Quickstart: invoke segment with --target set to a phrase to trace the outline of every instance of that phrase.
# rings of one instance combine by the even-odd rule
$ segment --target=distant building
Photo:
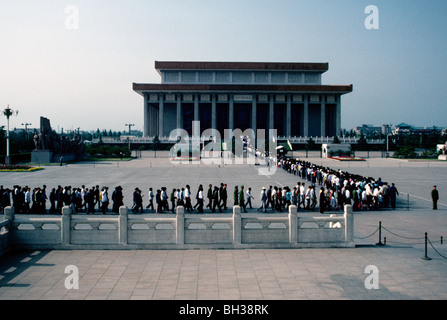
[[[393,134],[429,134],[435,132],[440,134],[444,134],[446,132],[446,128],[444,127],[431,126],[430,128],[429,126],[423,127],[416,127],[405,123],[401,123],[401,124],[396,125],[394,131],[393,129]]]
[[[362,124],[364,125],[358,126],[353,128],[354,133],[358,135],[360,135],[362,134],[367,137],[372,136],[383,134],[385,134],[384,127],[385,126],[375,126],[366,124]]]

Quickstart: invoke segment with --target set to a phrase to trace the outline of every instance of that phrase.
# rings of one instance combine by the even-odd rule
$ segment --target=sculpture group
[[[40,119],[40,132],[35,132],[33,139],[34,140],[35,150],[43,150],[52,152],[54,154],[61,154],[59,155],[68,154],[83,155],[85,152],[85,145],[80,136],[75,133],[71,140],[66,136],[61,136],[54,131],[51,127],[49,119],[42,117]]]

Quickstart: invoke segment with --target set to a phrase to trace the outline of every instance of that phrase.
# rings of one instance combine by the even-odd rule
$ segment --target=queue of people
[[[343,210],[345,204],[353,205],[353,211],[364,210],[377,210],[383,208],[396,207],[396,197],[399,193],[394,183],[390,185],[380,179],[376,179],[316,165],[306,161],[285,157],[276,160],[276,165],[291,174],[301,177],[302,181],[298,181],[295,186],[276,186],[262,187],[258,198],[260,205],[256,207],[258,212],[279,212],[288,211],[290,205],[295,205],[298,210],[307,210],[314,211],[318,208],[321,213],[334,210]],[[108,186],[76,187],[59,185],[48,190],[46,186],[31,188],[27,186],[14,185],[12,189],[0,187],[0,209],[10,206],[14,207],[16,213],[61,213],[62,206],[71,206],[74,214],[82,212],[93,215],[96,211],[105,214],[109,212],[118,213],[120,207],[124,205],[123,187],[117,186],[110,192]],[[229,194],[226,182],[219,185],[209,184],[206,190],[201,183],[193,193],[189,185],[179,188],[174,188],[168,191],[166,187],[161,187],[155,190],[151,187],[148,191],[148,201],[145,208],[143,203],[144,193],[138,187],[133,190],[131,210],[135,213],[153,212],[158,213],[175,213],[176,206],[183,206],[186,213],[222,212],[228,208]],[[257,201],[251,187],[246,188],[242,185],[234,185],[232,206],[239,205],[242,212],[247,212],[247,208],[253,209],[253,202]]]
[[[306,202],[306,208],[315,208],[315,204],[318,200],[320,213],[332,209],[341,210],[345,204],[353,205],[353,211],[366,210],[378,210],[382,208],[396,208],[396,198],[399,193],[394,183],[383,182],[381,178],[365,177],[358,174],[354,174],[340,170],[336,170],[326,167],[316,165],[306,161],[286,157],[282,157],[278,162],[278,166],[289,173],[300,177],[310,183],[308,188],[312,188],[310,199],[311,205],[307,207],[308,197],[301,192],[301,197],[305,196]],[[320,187],[317,196],[315,190],[317,183]]]
[[[48,192],[47,186],[32,188],[26,186],[14,185],[12,189],[0,186],[0,211],[9,206],[13,206],[16,214],[26,214],[61,213],[63,206],[70,206],[74,214],[82,212],[93,215],[96,211],[105,214],[109,212],[118,213],[120,207],[124,205],[123,187],[117,185],[111,193],[108,186],[101,187],[97,185],[89,188],[84,185],[80,187],[64,186],[59,185]],[[152,187],[148,189],[148,203],[146,207],[143,206],[143,192],[138,187],[134,189],[132,196],[132,203],[131,210],[135,213],[151,212],[160,213],[175,213],[176,206],[183,206],[188,213],[196,211],[202,213],[208,208],[210,212],[222,212],[227,209],[227,203],[228,195],[226,182],[214,187],[210,184],[205,197],[204,186],[200,184],[194,196],[189,185],[181,188],[174,188],[169,193],[166,187],[162,187],[154,191]],[[239,198],[244,199],[246,195],[241,185],[241,195],[237,195],[239,203]],[[252,206],[249,200],[247,205]],[[245,201],[240,200],[245,206]]]

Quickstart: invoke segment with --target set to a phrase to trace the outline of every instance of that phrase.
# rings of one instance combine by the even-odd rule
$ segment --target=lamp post
[[[7,107],[3,110],[3,114],[7,117],[7,129],[6,140],[7,138],[6,150],[5,165],[9,165],[11,164],[10,153],[10,144],[9,125],[9,120],[10,116],[19,114],[18,113],[18,110],[12,110],[8,104]]]
[[[23,126],[25,126],[25,139],[27,139],[28,135],[27,131],[28,129],[28,125],[33,125],[30,123],[22,123]]]
[[[129,152],[131,150],[130,146],[130,142],[131,128],[133,126],[135,126],[135,124],[132,124],[128,123],[130,124],[124,124],[129,127],[128,143]]]

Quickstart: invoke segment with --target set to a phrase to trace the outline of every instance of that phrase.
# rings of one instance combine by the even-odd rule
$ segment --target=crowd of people
[[[118,213],[120,207],[124,205],[123,187],[117,185],[114,190],[110,192],[109,187],[96,185],[89,188],[84,185],[80,187],[64,186],[60,185],[49,190],[46,186],[31,188],[27,186],[14,185],[11,189],[0,186],[0,210],[12,205],[16,214],[22,214],[61,213],[64,206],[70,206],[74,214],[82,212],[93,215],[96,211],[105,214],[109,212]],[[165,186],[155,190],[151,187],[148,191],[148,204],[144,207],[142,190],[137,187],[133,190],[131,210],[135,213],[151,212],[160,213],[175,213],[176,206],[183,206],[188,213],[193,212],[204,213],[207,207],[210,212],[222,212],[227,209],[228,195],[226,182],[214,187],[210,184],[205,194],[203,185],[199,185],[194,195],[189,184],[181,188],[174,188],[169,192]],[[234,194],[234,205],[241,204],[246,213],[246,202],[252,209],[251,200],[251,187],[245,193],[244,186],[236,186]],[[248,201],[244,200],[248,197]]]
[[[288,211],[290,205],[295,205],[298,210],[306,210],[315,211],[318,205],[319,212],[343,210],[345,204],[353,205],[353,211],[364,210],[378,210],[382,208],[396,207],[396,197],[399,193],[394,183],[390,185],[380,179],[376,179],[316,165],[306,161],[285,157],[276,160],[276,165],[291,174],[300,177],[303,181],[298,181],[295,186],[276,186],[262,187],[258,198],[261,206],[254,208],[253,203],[255,199],[251,186],[245,189],[244,185],[235,185],[232,192],[233,200],[230,204],[229,193],[226,182],[215,185],[209,184],[207,190],[201,183],[193,193],[189,185],[168,191],[166,187],[161,187],[155,190],[151,187],[147,192],[148,198],[147,206],[143,204],[143,191],[136,187],[133,192],[131,210],[135,213],[151,212],[160,213],[175,213],[176,206],[183,206],[186,213],[222,212],[227,209],[227,205],[239,205],[242,212],[247,212],[247,208],[255,209],[259,212],[279,212]],[[112,192],[107,186],[77,187],[57,185],[50,190],[45,186],[32,188],[25,186],[14,185],[12,189],[0,187],[0,209],[10,206],[14,207],[16,213],[61,213],[62,207],[71,205],[73,213],[84,212],[89,215],[98,212],[104,214],[108,212],[118,213],[120,207],[124,205],[123,187],[117,185]]]
[[[14,185],[11,189],[0,186],[0,209],[10,206],[14,207],[14,212],[19,214],[34,213],[61,213],[62,206],[71,206],[74,213],[85,212],[88,214],[93,214],[97,205],[98,210],[105,214],[108,209],[109,202],[108,187],[99,188],[99,186],[89,188],[84,186],[78,187],[67,186],[63,187],[60,185],[52,188],[48,191],[47,186],[31,188],[27,186]],[[119,208],[119,197],[116,197],[113,210],[117,212],[116,208]],[[116,191],[122,187],[116,187]],[[49,208],[46,206],[49,202]]]
[[[322,212],[329,210],[341,210],[347,204],[352,205],[354,211],[365,210],[378,210],[382,208],[396,208],[396,198],[399,193],[394,183],[383,182],[381,178],[366,177],[358,174],[354,174],[340,170],[335,170],[327,167],[321,166],[306,161],[284,157],[278,160],[277,165],[289,173],[300,177],[304,180],[307,180],[310,184],[306,191],[303,182],[298,190],[298,183],[295,191],[299,191],[299,197],[298,208],[302,205],[307,209],[314,210],[318,201],[319,205],[319,211]],[[317,194],[315,189],[317,184],[321,187]]]

